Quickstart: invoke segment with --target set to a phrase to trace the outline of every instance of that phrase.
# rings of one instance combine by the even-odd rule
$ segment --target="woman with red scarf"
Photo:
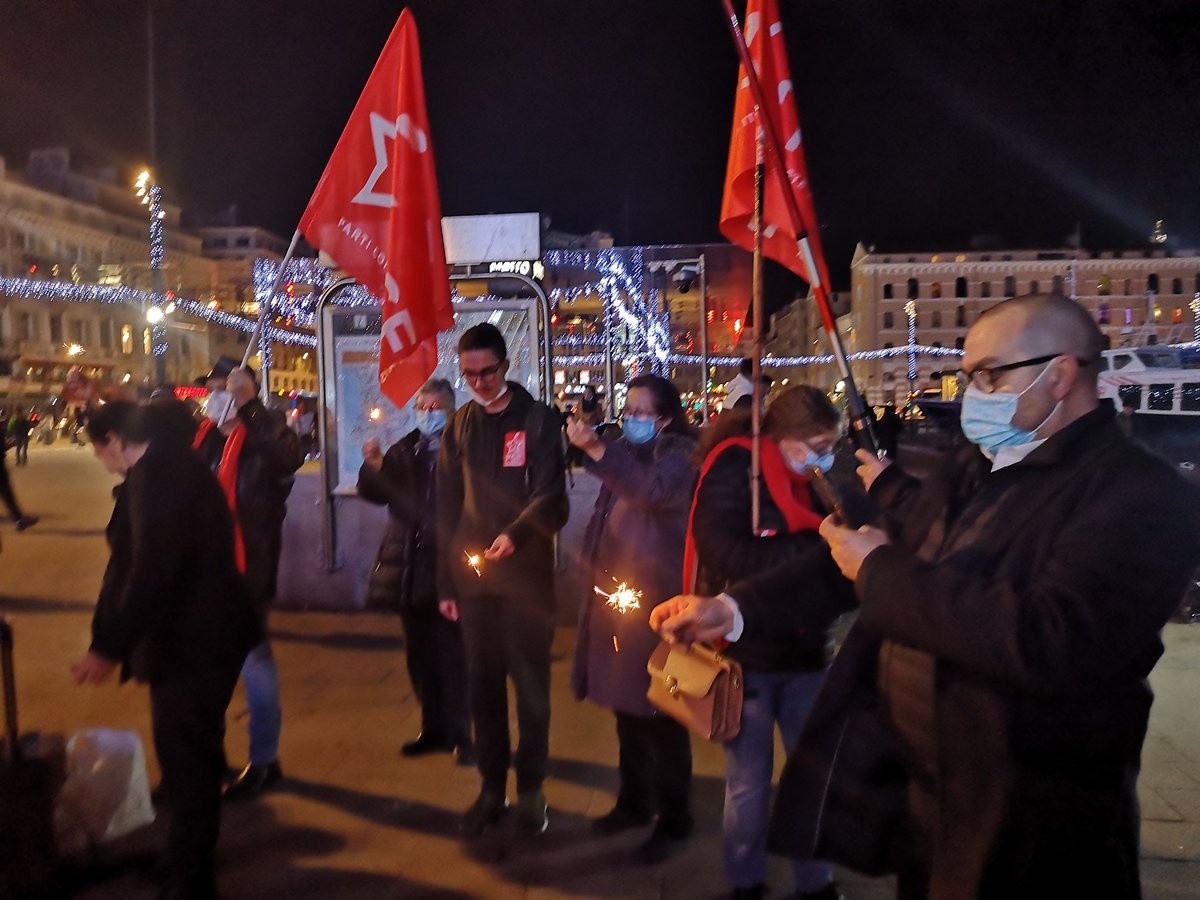
[[[722,417],[705,433],[698,452],[701,474],[694,501],[685,562],[685,579],[696,573],[695,593],[715,595],[732,583],[804,554],[825,552],[816,530],[826,514],[810,489],[808,471],[813,466],[829,470],[841,431],[840,415],[821,390],[797,385],[778,394],[767,407],[761,427],[761,511],[758,532],[753,531],[749,479],[751,460],[750,416],[740,410]],[[723,855],[734,898],[764,897],[766,890],[766,837],[773,770],[774,729],[778,723],[786,749],[793,747],[831,658],[830,621],[822,627],[798,631],[781,630],[756,641],[738,640],[725,651],[744,668],[744,701],[740,733],[726,745],[727,767]],[[838,898],[830,866],[819,861],[796,864],[797,897]],[[777,602],[794,605],[814,601],[815,594],[842,593],[841,585],[830,583],[798,584]]]

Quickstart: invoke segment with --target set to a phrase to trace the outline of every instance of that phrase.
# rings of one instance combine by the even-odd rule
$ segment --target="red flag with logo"
[[[301,232],[383,303],[379,377],[382,392],[399,407],[408,401],[437,366],[437,332],[454,326],[449,283],[442,236],[440,204],[422,79],[416,24],[410,11],[403,10],[358,101],[300,221]]]
[[[798,235],[789,215],[777,169],[781,162],[769,149],[765,156],[763,252],[812,284],[813,280],[797,244],[798,238],[807,235],[821,284],[828,288],[830,282],[821,247],[782,30],[777,0],[749,0],[744,23],[744,37],[769,106],[761,112],[770,116],[781,141],[786,181],[795,195],[804,230]],[[748,250],[753,250],[754,190],[757,124],[754,97],[744,68],[739,67],[737,92],[720,219],[720,231],[731,242]]]

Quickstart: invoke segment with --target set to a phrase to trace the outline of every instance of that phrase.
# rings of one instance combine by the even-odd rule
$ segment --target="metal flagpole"
[[[769,106],[731,1],[722,0],[737,53],[759,111],[758,121],[765,137],[768,151],[774,154],[776,162],[775,171],[794,232],[798,239],[798,249],[803,258],[826,332],[842,378],[846,384],[847,403],[852,428],[860,446],[878,455],[881,451],[873,429],[870,415],[854,380],[833,314],[827,286],[822,283],[806,234],[807,230],[800,212],[793,188],[787,177],[781,142],[771,117],[763,113]]]
[[[757,537],[761,529],[761,430],[762,408],[762,372],[761,368],[763,323],[763,267],[762,246],[765,172],[765,152],[762,128],[756,128],[756,154],[754,208],[754,245],[752,271],[752,295],[751,300],[754,323],[752,346],[752,417],[752,438],[750,480],[750,487],[752,522],[752,534]],[[764,111],[759,106],[756,117],[761,121]]]

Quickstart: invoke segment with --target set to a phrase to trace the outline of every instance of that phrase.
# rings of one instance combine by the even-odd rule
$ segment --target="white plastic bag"
[[[129,730],[95,728],[82,730],[71,737],[67,746],[66,779],[55,804],[55,826],[60,852],[65,855],[82,852],[90,846],[112,841],[154,821],[155,815],[150,796],[144,749],[137,733]]]

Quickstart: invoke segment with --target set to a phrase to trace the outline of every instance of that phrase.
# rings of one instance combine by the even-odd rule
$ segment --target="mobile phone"
[[[810,484],[830,514],[840,523],[848,527],[856,527],[847,515],[839,493],[827,476],[820,468],[814,466],[809,468]]]

